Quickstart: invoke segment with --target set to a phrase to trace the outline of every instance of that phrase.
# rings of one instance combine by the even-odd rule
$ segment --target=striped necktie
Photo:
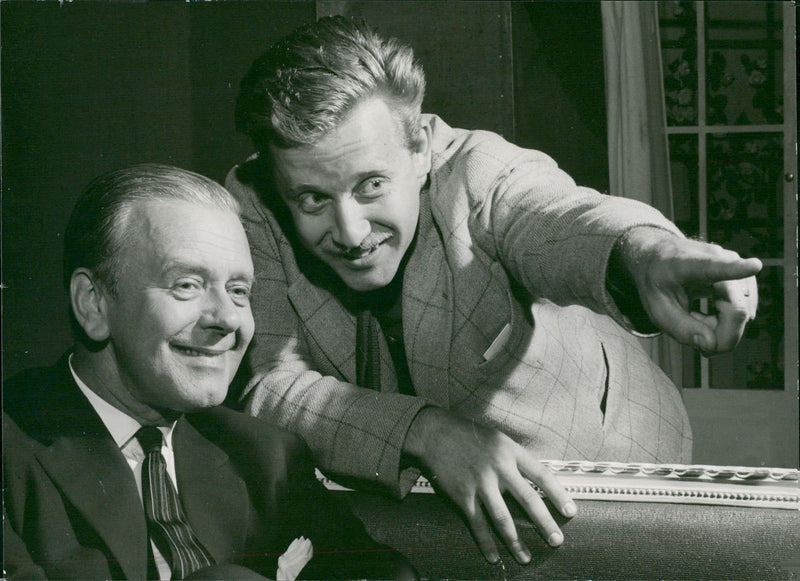
[[[162,432],[156,426],[144,426],[135,434],[146,455],[142,469],[142,484],[143,500],[150,536],[162,553],[170,562],[173,579],[182,579],[194,571],[214,564],[214,559],[196,537],[191,528],[181,506],[176,489],[167,473],[165,461],[161,453],[162,441]]]

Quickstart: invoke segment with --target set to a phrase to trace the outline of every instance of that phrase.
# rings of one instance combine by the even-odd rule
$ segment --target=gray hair
[[[117,278],[120,271],[120,250],[131,242],[130,217],[135,206],[142,202],[165,201],[182,201],[219,208],[240,215],[239,203],[226,189],[216,182],[199,174],[167,165],[141,164],[124,169],[108,172],[96,178],[88,185],[75,205],[64,235],[63,275],[65,286],[69,288],[71,276],[75,269],[82,267],[90,269],[114,296],[117,292]]]

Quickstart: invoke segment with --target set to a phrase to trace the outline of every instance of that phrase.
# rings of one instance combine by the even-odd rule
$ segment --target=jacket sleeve
[[[520,148],[491,133],[476,131],[466,137],[457,155],[448,157],[443,175],[460,177],[465,182],[457,187],[467,194],[470,210],[468,224],[471,236],[490,257],[501,262],[512,277],[535,298],[546,298],[559,305],[579,304],[598,312],[607,314],[630,330],[630,321],[623,316],[608,291],[606,281],[609,260],[613,247],[631,229],[641,227],[653,229],[654,234],[670,233],[682,237],[677,227],[654,208],[634,200],[603,194],[591,189],[579,186],[544,153]],[[443,183],[445,190],[452,186]]]
[[[318,466],[332,477],[345,476],[373,482],[400,497],[407,493],[420,474],[416,469],[400,469],[402,447],[410,424],[426,401],[396,393],[380,393],[353,385],[332,374],[324,374],[312,355],[303,323],[297,315],[288,296],[289,285],[300,274],[290,245],[274,216],[260,200],[255,190],[238,180],[234,168],[226,181],[226,186],[238,199],[242,207],[242,217],[249,239],[256,275],[252,304],[257,331],[248,353],[251,377],[244,392],[245,407],[247,412],[301,435],[311,448]]]

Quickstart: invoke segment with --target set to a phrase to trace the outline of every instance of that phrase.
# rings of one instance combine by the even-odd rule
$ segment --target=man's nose
[[[335,224],[333,232],[333,239],[336,244],[349,249],[350,248],[358,247],[361,243],[371,232],[371,225],[365,214],[364,208],[354,198],[348,198],[338,201],[336,208]]]
[[[240,311],[226,289],[218,289],[214,288],[209,291],[207,295],[207,303],[201,317],[200,323],[204,328],[215,330],[223,334],[228,334],[236,331],[242,325],[242,319]]]

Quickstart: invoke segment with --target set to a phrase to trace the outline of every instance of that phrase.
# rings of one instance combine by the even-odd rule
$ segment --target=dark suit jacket
[[[4,385],[3,436],[4,568],[9,578],[145,579],[147,570],[148,539],[142,506],[130,468],[105,426],[73,381],[65,356],[55,367],[24,371]],[[405,566],[402,557],[370,540],[359,521],[332,501],[315,477],[307,448],[300,438],[232,410],[218,408],[179,419],[173,435],[177,479],[183,506],[194,530],[219,563],[242,565],[274,579],[278,557],[295,537],[304,536],[313,542],[315,555],[300,577],[343,578],[392,578]]]

